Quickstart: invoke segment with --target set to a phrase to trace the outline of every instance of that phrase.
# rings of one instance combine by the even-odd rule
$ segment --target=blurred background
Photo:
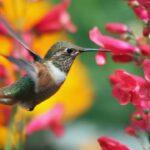
[[[49,130],[37,132],[28,137],[25,144],[25,150],[31,150],[35,149],[38,150],[96,150],[100,149],[96,141],[99,137],[103,135],[107,135],[115,138],[122,141],[124,143],[137,150],[140,150],[139,146],[133,138],[128,136],[124,133],[124,128],[130,124],[130,115],[133,111],[132,106],[120,106],[118,102],[112,95],[111,90],[111,86],[109,82],[109,75],[119,68],[124,69],[131,73],[140,74],[142,71],[138,69],[132,64],[118,64],[113,62],[108,53],[108,60],[106,65],[102,67],[98,66],[95,61],[95,53],[87,53],[79,56],[80,63],[75,67],[76,69],[71,73],[75,75],[71,77],[74,82],[78,82],[74,90],[73,84],[68,88],[73,90],[72,92],[68,91],[68,96],[67,93],[67,89],[64,97],[62,98],[71,99],[67,101],[69,109],[71,110],[65,113],[71,113],[72,109],[78,112],[76,116],[75,112],[71,117],[67,114],[69,119],[66,119],[65,124],[65,132],[64,136],[60,138],[56,138]],[[96,48],[98,47],[89,40],[89,30],[95,26],[99,27],[102,33],[107,34],[104,29],[105,24],[109,22],[121,22],[130,25],[136,32],[140,32],[140,24],[137,20],[133,13],[127,5],[123,0],[72,0],[71,4],[69,8],[69,12],[74,23],[77,26],[78,30],[76,33],[71,33],[67,32],[67,39],[71,40],[76,44],[85,47],[91,47]],[[82,103],[81,108],[78,108],[70,97],[74,97],[74,99],[78,99],[80,96],[78,103]],[[50,4],[52,2],[57,4],[60,0],[49,0]],[[80,70],[83,77],[80,80],[76,79],[80,74]],[[83,96],[82,93],[84,93],[88,96]],[[58,98],[61,99],[61,93]],[[69,86],[70,80],[67,82]],[[86,87],[86,86],[90,86],[90,89]],[[88,90],[88,93],[85,91]]]

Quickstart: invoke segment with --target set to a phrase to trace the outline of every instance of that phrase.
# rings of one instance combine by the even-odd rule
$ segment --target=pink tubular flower
[[[129,29],[127,25],[120,23],[107,23],[105,26],[105,28],[108,32],[116,34],[121,34],[129,32]]]
[[[51,129],[55,135],[59,137],[63,135],[64,131],[64,128],[62,124],[61,123],[61,119],[63,111],[63,109],[62,105],[58,105],[58,103],[53,109],[46,113],[36,118],[29,123],[26,127],[25,131],[26,135],[29,135],[35,132],[46,129]]]
[[[41,19],[38,23],[33,26],[33,30],[39,33],[45,33],[49,32],[58,31],[62,29],[63,28],[64,28],[71,32],[76,32],[76,27],[71,21],[69,13],[68,14],[67,9],[70,3],[70,0],[64,0],[59,4],[57,5],[45,15],[45,17]]]
[[[132,150],[123,144],[111,138],[104,136],[102,138],[101,136],[98,140],[98,144],[99,143],[102,149],[103,150]]]
[[[98,45],[106,49],[108,49],[112,50],[112,53],[115,54],[125,54],[130,53],[137,52],[137,47],[136,47],[132,45],[127,42],[114,38],[107,36],[102,35],[97,27],[96,27],[92,29],[89,34],[91,40]]]

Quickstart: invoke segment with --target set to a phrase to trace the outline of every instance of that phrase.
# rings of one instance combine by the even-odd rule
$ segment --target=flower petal
[[[123,144],[109,137],[103,136],[104,137],[100,137],[98,140],[99,143],[102,149],[103,150],[132,150]]]
[[[29,135],[35,132],[46,129],[51,128],[51,129],[55,134],[56,132],[56,136],[58,136],[58,135],[63,133],[63,131],[60,131],[63,129],[61,123],[60,125],[61,116],[62,118],[63,106],[58,104],[56,105],[55,105],[53,109],[40,116],[39,116],[30,122],[26,127],[25,133],[28,135]]]

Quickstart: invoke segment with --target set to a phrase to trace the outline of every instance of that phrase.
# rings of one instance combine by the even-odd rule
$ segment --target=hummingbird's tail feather
[[[0,22],[4,25],[7,30],[8,34],[9,34],[17,41],[27,50],[28,50],[28,51],[33,58],[33,59],[37,61],[41,61],[42,59],[39,55],[34,52],[33,51],[32,49],[28,47],[28,46],[23,40],[12,28],[8,23],[3,17],[0,17]]]
[[[13,97],[6,96],[4,92],[4,91],[3,87],[1,90],[0,88],[0,102],[1,104],[12,105],[16,103],[16,100],[13,99]]]

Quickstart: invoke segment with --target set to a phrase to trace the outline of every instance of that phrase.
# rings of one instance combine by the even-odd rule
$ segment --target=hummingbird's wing
[[[39,55],[34,52],[33,51],[32,49],[28,47],[28,46],[23,40],[12,28],[3,17],[0,17],[0,23],[2,23],[5,27],[10,35],[17,41],[26,49],[28,50],[28,51],[31,55],[35,61],[41,61],[42,59]]]
[[[36,67],[31,63],[23,59],[19,59],[11,56],[2,55],[10,61],[14,63],[20,68],[26,71],[27,74],[32,80],[35,84],[35,91],[38,91],[38,71]]]

